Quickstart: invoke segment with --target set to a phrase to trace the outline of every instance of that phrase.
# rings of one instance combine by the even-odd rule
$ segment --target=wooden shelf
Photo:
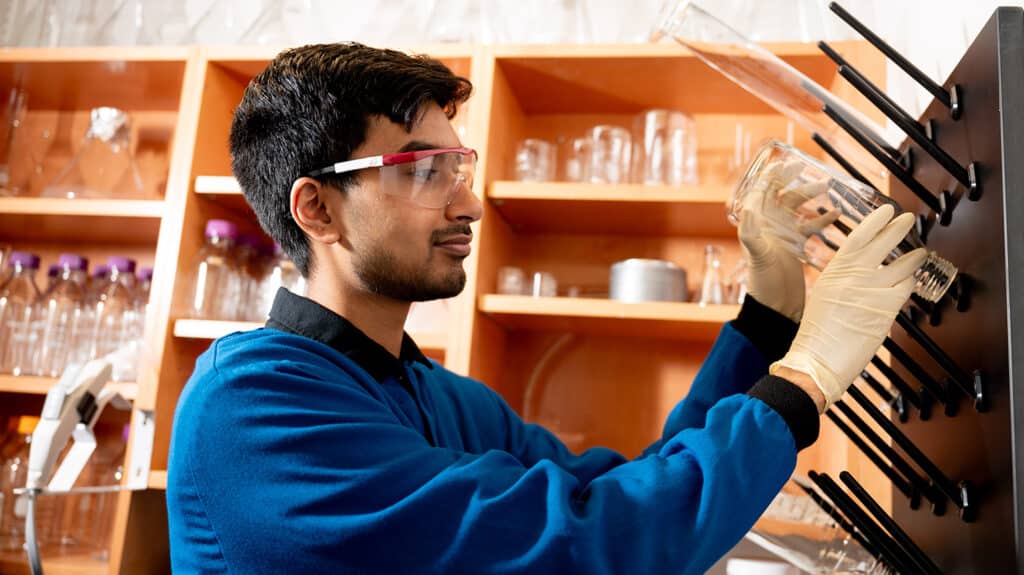
[[[84,110],[99,106],[114,106],[130,110],[141,109],[175,111],[179,109],[185,65],[194,49],[186,47],[116,47],[33,48],[0,48],[0,86],[20,86],[29,94],[29,109],[45,110]]]
[[[653,108],[679,109],[692,114],[774,114],[772,109],[705,64],[685,48],[673,41],[660,44],[560,46],[556,50],[549,46],[513,46],[495,48],[497,63],[525,114],[552,114],[561,113],[584,114],[630,114]],[[765,47],[821,85],[830,86],[837,75],[836,66],[810,44],[766,43]],[[845,53],[839,41],[838,51]]]
[[[109,562],[97,560],[87,553],[57,557],[47,554],[45,549],[41,551],[42,565],[44,572],[48,575],[107,575],[109,571]],[[24,552],[5,552],[0,554],[0,572],[4,575],[30,575],[31,570]]]
[[[33,376],[22,376],[0,375],[0,393],[14,393],[36,395],[45,395],[56,382],[57,378]],[[137,395],[137,384],[130,382],[110,382],[103,388],[117,391],[128,400],[134,400]]]
[[[491,294],[482,296],[479,301],[479,309],[507,328],[516,330],[573,332],[601,335],[691,340],[705,342],[714,340],[723,324],[735,318],[739,310],[738,305],[726,305],[703,307],[696,303],[678,302],[659,302],[627,303],[608,300],[580,298],[538,298],[527,296],[512,296]]]
[[[167,206],[163,200],[75,199],[16,197],[12,198],[0,198],[0,240],[33,241],[37,240],[136,244],[150,244],[156,242],[162,215]]]
[[[174,336],[180,338],[213,340],[238,331],[248,331],[264,327],[261,322],[228,321],[195,319],[179,319],[174,322]]]
[[[260,328],[264,325],[259,322],[225,321],[193,319],[177,319],[174,324],[174,335],[181,338],[213,340],[237,331],[246,331]],[[448,341],[447,333],[414,333],[410,335],[423,351],[442,351],[446,349]]]
[[[487,195],[491,202],[516,231],[524,232],[625,234],[651,236],[685,236],[732,237],[737,233],[726,217],[726,201],[732,190],[726,186],[651,186],[639,184],[531,183],[499,181],[491,184]]]
[[[240,186],[235,178],[231,176],[206,176],[200,175],[195,178],[194,187],[194,193],[202,195],[241,195],[242,193]]]
[[[151,470],[149,474],[148,485],[149,489],[165,490],[167,486],[167,470]]]

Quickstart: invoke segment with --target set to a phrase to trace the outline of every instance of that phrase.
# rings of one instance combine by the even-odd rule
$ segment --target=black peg
[[[930,397],[918,393],[897,373],[887,364],[876,355],[871,358],[871,363],[894,387],[900,391],[900,395],[918,410],[922,421],[927,421],[930,417],[931,408]]]
[[[848,120],[829,106],[827,104],[822,111],[831,118],[853,138],[879,161],[889,172],[895,176],[913,193],[932,210],[941,216],[943,207],[939,199],[919,182],[902,166],[882,151],[867,138],[850,124]]]
[[[847,64],[839,66],[839,74],[885,114],[919,146],[967,189],[977,186],[976,182],[972,182],[967,169],[929,138],[924,128],[885,94],[854,68]]]
[[[912,376],[934,397],[944,404],[953,402],[946,394],[939,383],[934,380],[913,358],[894,341],[890,338],[886,337],[883,342],[883,346],[899,363],[903,365]]]
[[[965,312],[969,308],[970,302],[971,285],[972,283],[970,276],[960,272],[954,280],[954,282],[950,287],[948,294],[956,302],[955,309],[959,312]]]
[[[917,68],[883,40],[835,2],[830,2],[829,7],[837,16],[853,28],[887,57],[925,88],[938,100],[950,110],[953,119],[958,119],[961,112],[959,93],[954,85],[954,90],[948,91],[934,81]]]
[[[911,509],[917,509],[920,505],[920,494],[897,470],[883,460],[879,454],[862,438],[830,409],[825,414],[847,437],[851,442],[861,450],[868,458],[892,483],[909,501]]]
[[[922,330],[906,312],[899,312],[896,317],[896,323],[936,362],[969,398],[975,399],[975,387],[973,378],[964,371]]]
[[[851,164],[829,143],[818,133],[812,133],[812,140],[816,143],[853,178],[866,185],[874,188],[874,185],[860,172]]]
[[[838,401],[834,405],[859,432],[865,438],[896,468],[931,505],[932,513],[937,516],[944,515],[946,507],[946,500],[943,494],[938,491],[935,486],[922,477],[917,471],[884,440],[855,412],[843,401]]]
[[[927,315],[929,326],[936,327],[941,324],[942,315],[941,310],[942,310],[941,301],[933,303],[916,294],[911,294],[910,300],[915,306]]]
[[[942,575],[942,571],[938,567],[894,520],[882,508],[854,477],[847,471],[841,471],[839,478],[874,518],[892,537],[913,560],[918,567],[930,575]]]
[[[852,524],[834,507],[816,491],[812,488],[798,481],[794,481],[813,501],[845,531],[870,553],[873,557],[884,562],[884,558],[879,552]]]
[[[902,431],[878,410],[860,390],[852,386],[848,390],[849,394],[858,404],[891,438],[931,480],[934,485],[959,508],[965,507],[965,503],[959,486],[955,484],[922,452],[915,445]]]
[[[860,376],[887,404],[892,404],[895,399],[891,392],[886,388],[875,378],[871,374],[865,370],[862,370]]]
[[[895,541],[862,510],[858,504],[854,501],[826,474],[819,474],[813,471],[808,473],[811,479],[844,515],[862,532],[882,554],[887,562],[901,574],[916,575],[921,572]]]

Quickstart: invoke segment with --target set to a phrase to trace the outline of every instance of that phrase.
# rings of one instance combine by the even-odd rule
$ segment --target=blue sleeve
[[[733,327],[731,323],[727,323],[722,329],[711,351],[698,372],[685,398],[676,405],[666,420],[661,438],[645,450],[645,454],[657,452],[665,441],[684,429],[702,427],[709,409],[724,397],[745,393],[768,372],[768,363],[763,356],[746,337]]]
[[[173,571],[180,574],[226,572],[256,575],[286,573],[702,573],[743,536],[789,477],[795,465],[795,442],[783,419],[764,402],[742,395],[726,398],[707,411],[703,428],[684,429],[666,440],[654,454],[614,466],[604,472],[570,471],[554,461],[494,449],[478,454],[430,446],[419,433],[401,425],[379,400],[356,383],[316,377],[296,349],[252,351],[231,373],[217,371],[207,356],[200,362],[176,412],[167,490]],[[287,351],[289,360],[269,360]]]

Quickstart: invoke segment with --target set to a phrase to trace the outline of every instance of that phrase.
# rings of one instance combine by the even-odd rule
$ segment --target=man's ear
[[[341,222],[332,218],[328,209],[328,194],[336,193],[320,182],[312,178],[305,177],[297,179],[293,184],[290,193],[290,211],[295,222],[311,240],[327,244],[336,243],[342,237]]]

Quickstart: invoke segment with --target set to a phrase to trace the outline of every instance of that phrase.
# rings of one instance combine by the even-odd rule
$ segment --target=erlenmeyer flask
[[[721,263],[721,248],[713,245],[707,245],[705,248],[705,261],[702,282],[701,294],[699,303],[702,307],[709,305],[719,305],[724,303],[724,286],[722,278]]]
[[[90,127],[74,157],[42,192],[42,196],[64,198],[115,197],[140,198],[143,194],[143,185],[135,163],[130,144],[130,125],[127,113],[120,109],[109,107],[100,107],[92,110]]]

